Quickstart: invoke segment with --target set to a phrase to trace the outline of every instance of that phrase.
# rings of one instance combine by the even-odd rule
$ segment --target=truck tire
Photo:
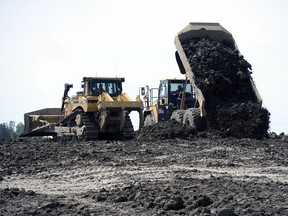
[[[155,124],[155,122],[151,114],[149,114],[145,117],[144,122],[144,126],[146,127],[147,126],[151,126]]]
[[[190,126],[194,128],[198,131],[200,132],[205,130],[206,128],[206,123],[204,118],[200,116],[200,109],[198,108],[190,108],[186,110],[183,117],[183,124],[187,126]]]
[[[170,119],[173,120],[174,120],[181,123],[183,122],[183,118],[185,111],[186,110],[175,110],[172,114]]]

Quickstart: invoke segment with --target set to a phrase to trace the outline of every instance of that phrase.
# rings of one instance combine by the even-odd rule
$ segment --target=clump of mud
[[[205,107],[207,112],[207,127],[211,130],[219,130],[229,135],[241,138],[242,137],[258,138],[267,137],[270,120],[270,113],[258,101],[251,82],[252,67],[232,44],[222,43],[205,38],[192,40],[182,45],[195,77],[195,84],[201,89],[206,101]]]
[[[185,126],[182,124],[174,120],[170,120],[166,122],[161,122],[157,124],[154,125],[141,128],[140,130],[136,132],[136,139],[140,141],[152,141],[169,139],[180,138],[186,139],[190,139],[197,134],[197,132],[194,128]]]
[[[263,137],[267,137],[268,136],[267,132],[269,123],[269,114],[268,110],[263,108],[259,108],[259,105],[254,103],[248,102],[249,103],[234,104],[230,106],[224,107],[217,107],[216,112],[217,119],[216,120],[221,131],[225,131],[226,136],[232,136],[238,138],[248,137],[249,138],[255,138],[259,139]]]
[[[72,199],[68,199],[64,196],[49,196],[45,194],[41,194],[37,193],[32,190],[25,190],[25,188],[19,188],[15,187],[11,188],[8,187],[4,189],[0,189],[0,215],[91,215],[86,213],[87,209],[85,205],[79,202]]]

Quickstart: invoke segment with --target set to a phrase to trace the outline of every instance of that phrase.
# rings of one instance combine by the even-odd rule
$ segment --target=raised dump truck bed
[[[181,73],[185,75],[190,82],[192,86],[199,104],[199,109],[186,110],[183,119],[184,124],[187,120],[188,126],[192,122],[201,122],[203,118],[207,124],[207,129],[215,129],[234,136],[243,137],[262,137],[266,135],[269,128],[269,112],[264,108],[262,108],[262,100],[251,76],[252,72],[252,67],[244,58],[241,54],[235,41],[231,33],[218,23],[199,23],[191,22],[176,35],[174,41],[176,48],[176,59]],[[198,112],[201,118],[197,117],[198,115],[194,110]]]
[[[237,45],[231,33],[228,31],[218,23],[203,23],[191,22],[175,36],[174,42],[177,50],[176,55],[176,59],[181,73],[185,75],[189,80],[192,85],[199,103],[200,105],[201,116],[206,116],[205,105],[205,97],[202,91],[199,87],[195,80],[195,74],[191,66],[192,61],[190,56],[194,54],[192,53],[189,57],[189,53],[187,56],[187,51],[185,52],[184,48],[188,44],[193,40],[210,39],[210,40],[219,42],[222,44],[224,44],[232,49],[237,50],[240,55]],[[254,83],[250,76],[250,82],[254,92],[255,96],[259,103],[263,102]]]

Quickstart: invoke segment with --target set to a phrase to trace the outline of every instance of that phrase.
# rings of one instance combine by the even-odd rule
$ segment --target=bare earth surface
[[[268,134],[270,113],[258,102],[250,82],[251,66],[232,46],[205,39],[191,41],[183,46],[195,76],[195,81],[202,91],[206,99],[207,121],[208,132],[197,133],[194,128],[185,128],[182,124],[171,121],[144,128],[136,134],[136,139],[127,141],[100,141],[80,142],[75,141],[55,142],[47,140],[30,140],[15,142],[0,141],[0,215],[199,215],[214,215],[225,216],[248,215],[288,215],[288,137],[284,135]]]
[[[0,215],[223,215],[288,215],[288,137],[284,135],[259,140],[246,138],[239,139],[211,133],[197,133],[187,136],[186,131],[179,133],[166,130],[160,135],[159,128],[149,128],[151,133],[145,132],[145,136],[138,133],[138,139],[127,141],[98,141],[80,142],[74,141],[58,142],[46,141],[0,142]],[[183,133],[187,138],[183,139]]]

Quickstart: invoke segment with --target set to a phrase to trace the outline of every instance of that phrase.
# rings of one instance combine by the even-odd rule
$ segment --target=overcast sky
[[[147,0],[143,1],[131,0],[6,0],[0,0],[0,70],[1,74],[0,85],[1,94],[0,99],[1,107],[0,122],[7,122],[11,120],[17,122],[23,122],[23,113],[43,108],[54,107],[60,107],[65,83],[73,83],[74,87],[70,94],[80,90],[81,81],[83,76],[112,76],[125,77],[124,90],[134,99],[138,93],[140,87],[148,84],[152,87],[157,87],[160,79],[171,78],[185,78],[179,72],[174,56],[175,49],[174,42],[174,36],[190,22],[218,22],[232,34],[241,53],[252,66],[253,72],[252,76],[263,100],[263,105],[271,112],[271,131],[288,133],[288,84],[288,24],[288,0],[240,0],[236,1],[226,0]],[[137,122],[133,114],[133,123]]]

